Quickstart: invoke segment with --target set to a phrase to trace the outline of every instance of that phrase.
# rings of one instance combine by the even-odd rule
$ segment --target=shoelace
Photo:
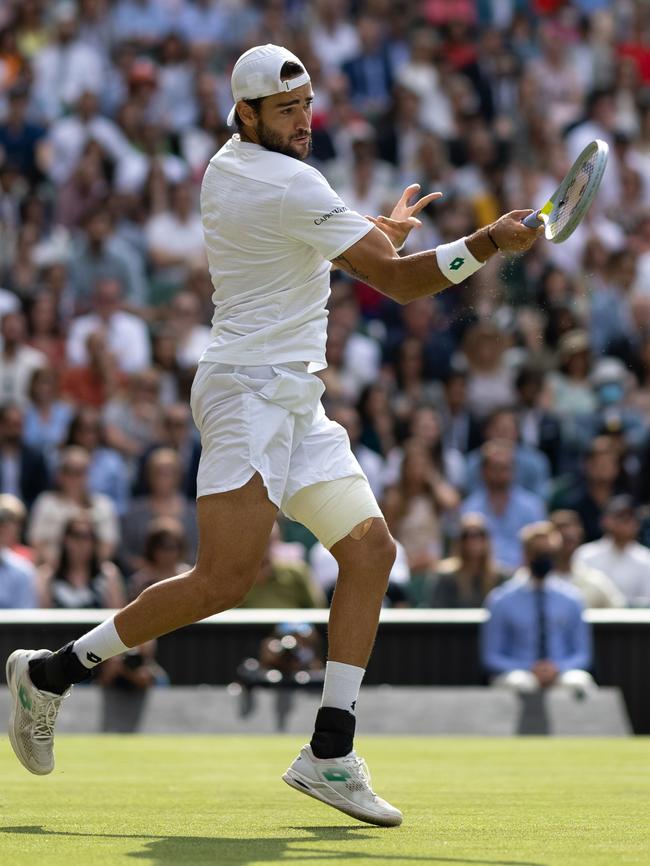
[[[34,696],[32,735],[34,740],[43,741],[51,740],[54,733],[54,727],[59,709],[65,694],[58,698],[45,699]]]
[[[354,752],[352,752],[342,760],[350,768],[351,768],[356,778],[366,785],[373,797],[377,797],[371,786],[371,776],[365,760],[361,758]]]

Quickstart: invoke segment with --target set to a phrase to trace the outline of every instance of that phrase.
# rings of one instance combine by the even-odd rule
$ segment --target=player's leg
[[[208,616],[235,606],[242,600],[254,580],[266,547],[277,509],[269,500],[260,476],[255,474],[249,482],[239,489],[202,497],[198,499],[199,548],[196,566],[188,572],[153,585],[114,617],[56,652],[18,650],[9,657],[7,664],[7,680],[13,696],[13,705],[10,723],[10,739],[18,757],[27,769],[37,774],[48,774],[53,768],[53,729],[61,700],[71,685],[86,678],[95,665],[132,647]]]
[[[307,526],[333,554],[339,563],[339,572],[329,620],[329,648],[322,704],[318,712],[311,744],[305,747],[282,778],[293,787],[366,822],[389,826],[399,825],[402,820],[401,812],[373,793],[365,765],[354,752],[355,710],[358,693],[375,637],[382,603],[395,554],[395,546],[365,477],[358,475],[315,484],[300,491],[289,500],[285,509],[287,513]]]

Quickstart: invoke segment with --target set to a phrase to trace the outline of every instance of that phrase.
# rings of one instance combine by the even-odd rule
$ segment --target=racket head
[[[607,143],[601,140],[595,140],[588,145],[577,158],[560,185],[551,198],[539,212],[539,219],[545,223],[545,238],[554,243],[561,243],[569,238],[583,219],[598,190],[607,164],[609,149]]]

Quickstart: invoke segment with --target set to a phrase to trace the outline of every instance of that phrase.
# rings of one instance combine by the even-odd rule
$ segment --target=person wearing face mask
[[[521,532],[525,563],[506,584],[493,590],[485,601],[491,617],[483,625],[481,633],[481,661],[491,677],[491,685],[511,688],[523,694],[554,686],[568,687],[582,692],[595,688],[595,682],[588,671],[592,663],[592,630],[582,617],[584,605],[579,594],[564,581],[553,576],[554,558],[560,547],[560,537],[551,522],[543,521],[527,525]]]
[[[603,357],[595,364],[590,380],[596,400],[596,408],[594,413],[586,416],[579,421],[580,435],[585,445],[596,436],[614,430],[618,431],[626,444],[635,448],[641,446],[646,440],[647,426],[644,416],[635,408],[629,404],[628,398],[632,376],[620,359],[613,357]]]

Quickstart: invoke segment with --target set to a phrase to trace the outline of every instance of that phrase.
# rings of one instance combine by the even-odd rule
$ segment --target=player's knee
[[[370,565],[380,579],[386,578],[386,581],[396,559],[396,544],[383,520],[372,518],[359,524],[349,533],[350,538],[359,540],[360,544],[359,555],[367,565]]]

